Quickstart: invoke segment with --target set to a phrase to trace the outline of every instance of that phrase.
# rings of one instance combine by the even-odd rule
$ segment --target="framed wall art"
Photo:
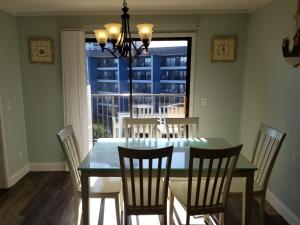
[[[54,47],[53,40],[49,38],[31,38],[28,40],[29,50],[29,58],[31,63],[47,63],[49,64],[54,63]]]
[[[211,61],[214,62],[234,62],[236,59],[237,42],[237,38],[234,36],[215,36],[212,38],[211,49]]]

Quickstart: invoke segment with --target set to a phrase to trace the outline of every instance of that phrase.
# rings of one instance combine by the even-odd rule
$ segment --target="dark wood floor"
[[[70,178],[68,172],[30,172],[13,187],[9,190],[0,190],[0,225],[71,225],[73,220],[73,216],[72,212],[73,208],[73,193]],[[229,200],[229,207],[226,220],[231,225],[237,225],[241,224],[241,196],[237,195],[232,195]],[[287,225],[288,223],[267,203],[267,218],[266,225]],[[259,225],[258,218],[259,208],[257,203],[255,202],[253,212],[253,225]]]

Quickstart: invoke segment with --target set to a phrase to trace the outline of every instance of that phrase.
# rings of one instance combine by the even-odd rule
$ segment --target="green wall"
[[[195,32],[197,36],[196,48],[194,94],[194,115],[200,116],[201,137],[224,137],[233,144],[240,142],[244,143],[243,153],[250,157],[259,124],[264,122],[287,132],[287,138],[280,153],[271,178],[270,185],[270,190],[295,213],[300,217],[299,194],[300,183],[299,179],[300,175],[299,160],[300,107],[298,103],[300,74],[298,69],[293,68],[287,64],[281,55],[281,44],[282,38],[288,35],[293,36],[295,24],[291,18],[296,9],[296,0],[274,0],[270,4],[248,16],[241,14],[193,15],[132,15],[131,25],[146,21],[156,25],[155,33],[164,33],[172,30],[168,29],[164,31],[163,27],[174,27],[174,31]],[[63,126],[63,103],[60,46],[60,29],[81,29],[92,30],[106,23],[119,20],[118,16],[24,16],[14,17],[4,13],[0,13],[0,26],[7,35],[0,36],[0,50],[1,96],[3,100],[5,125],[8,140],[10,175],[27,163],[27,148],[30,162],[62,162],[63,158],[60,147],[55,135]],[[210,63],[210,43],[212,36],[217,34],[226,35],[236,35],[238,39],[237,61],[233,63]],[[53,39],[55,44],[55,63],[48,65],[30,64],[28,57],[28,41],[29,37],[49,37]],[[208,97],[208,106],[201,106],[200,101],[203,96]],[[26,128],[25,132],[23,112],[22,89],[23,93]],[[20,73],[18,59],[18,44],[19,50],[22,86],[20,84]],[[7,111],[7,102],[12,102],[12,111]],[[20,158],[20,148],[25,153]],[[289,184],[289,192],[285,184]]]
[[[199,29],[197,34],[196,63],[195,67],[194,104],[194,109],[195,115],[200,117],[200,135],[207,137],[223,137],[233,144],[239,144],[239,135],[242,97],[242,90],[244,67],[244,61],[246,37],[246,15],[207,15],[201,17],[199,21]],[[237,48],[237,60],[233,63],[210,63],[210,56],[211,48],[210,43],[213,35],[236,35],[238,39]],[[208,97],[208,105],[203,107],[200,103],[202,96]]]
[[[21,75],[20,71],[19,56],[17,24],[16,17],[0,11],[0,27],[1,31],[0,40],[0,94],[2,105],[1,104],[3,120],[4,121],[3,128],[5,135],[5,140],[9,167],[8,175],[11,176],[28,163],[26,135],[24,114],[22,92]]]
[[[201,131],[201,136],[210,137],[224,137],[233,144],[238,143],[241,111],[241,99],[243,75],[244,53],[246,30],[246,15],[232,15],[182,15],[178,16],[166,15],[144,16],[132,15],[131,25],[146,21],[156,25],[157,32],[163,32],[163,27],[185,28],[185,32],[192,31],[197,33],[195,72],[195,92],[194,115],[200,115]],[[83,28],[91,31],[97,27],[101,27],[106,23],[119,20],[118,16],[25,16],[17,18],[19,34],[20,56],[22,75],[24,104],[27,130],[27,138],[30,162],[55,162],[63,160],[60,147],[55,135],[63,126],[63,109],[62,82],[60,50],[60,28],[74,29]],[[210,62],[210,45],[211,37],[216,34],[232,34],[238,36],[238,60],[234,63],[222,63],[216,64]],[[55,65],[38,65],[29,63],[27,43],[29,37],[52,37],[55,42]],[[208,97],[208,106],[200,106],[200,99],[203,95]]]
[[[63,106],[62,85],[61,64],[60,47],[59,26],[57,18],[53,17],[17,17],[19,35],[20,55],[20,59],[22,75],[23,92],[25,116],[26,120],[27,137],[29,161],[32,163],[39,162],[63,162],[63,157],[62,152],[56,135],[59,130],[63,128]],[[28,41],[32,37],[49,37],[53,39],[55,44],[55,64],[31,64],[29,60]]]
[[[297,6],[297,0],[273,0],[271,3],[253,14],[249,17],[247,50],[246,59],[242,121],[242,131],[241,140],[244,145],[244,151],[249,156],[251,155],[256,133],[261,122],[268,124],[281,130],[287,132],[287,137],[278,156],[271,178],[269,188],[273,193],[299,217],[300,217],[300,154],[300,106],[299,102],[300,92],[300,68],[294,68],[288,64],[282,56],[281,49],[282,39],[288,35],[292,38],[295,30],[295,23],[293,19]]]

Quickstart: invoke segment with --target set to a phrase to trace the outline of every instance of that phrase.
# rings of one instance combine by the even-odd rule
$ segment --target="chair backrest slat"
[[[80,172],[78,171],[78,167],[81,161],[81,157],[77,140],[72,126],[68,125],[62,130],[57,134],[58,139],[62,147],[62,148],[68,168],[69,168],[71,177],[72,184],[75,191],[80,191],[81,187]]]
[[[210,202],[210,206],[214,205],[213,204],[213,202],[215,198],[215,194],[219,178],[219,176],[220,172],[223,159],[224,158],[220,158],[218,161],[218,164],[216,173],[214,179],[212,188],[212,192]]]
[[[189,138],[187,137],[199,138],[199,117],[191,117],[187,118],[165,118],[165,122],[167,137],[170,138],[180,138]]]
[[[161,172],[162,158],[159,158],[158,161],[157,175],[156,188],[156,197],[157,195],[155,205],[158,206],[159,195],[160,187],[161,176]]]
[[[170,171],[173,148],[172,146],[167,148],[148,150],[136,150],[119,147],[119,153],[121,172],[123,186],[124,202],[125,210],[131,210],[132,212],[135,210],[144,212],[148,210],[166,210],[167,202],[167,196]]]
[[[227,157],[225,166],[223,170],[220,184],[218,192],[217,199],[217,200],[215,201],[220,202],[221,198],[221,196],[223,188],[227,175],[228,169],[230,162],[230,158],[228,158]]]
[[[213,159],[209,159],[209,165],[206,179],[205,180],[205,186],[203,199],[202,206],[205,207],[206,207],[206,202],[209,189],[210,183],[210,179],[213,162]]]
[[[258,169],[255,173],[255,180],[264,191],[266,191],[270,175],[276,160],[278,154],[286,135],[287,134],[268,126],[264,124],[261,124],[257,137],[254,151],[252,159],[252,163],[256,165]]]
[[[158,122],[156,118],[124,118],[125,137],[128,138],[130,138],[129,134],[131,133],[131,138],[140,138],[141,133],[142,135],[142,137],[145,138],[147,137],[152,138],[157,138],[158,128],[157,129],[158,123]]]
[[[224,149],[207,149],[191,148],[190,151],[188,183],[187,205],[187,209],[199,214],[205,213],[210,208],[222,211],[226,205],[233,171],[236,165],[237,160],[242,147],[242,145]]]
[[[144,179],[143,174],[143,160],[141,159],[139,159],[139,167],[140,183],[140,187],[143,187],[143,177]],[[141,206],[145,205],[144,204],[144,195],[143,191],[144,191],[143,189],[145,188],[141,188],[140,191],[140,196]]]
[[[132,158],[128,159],[130,160],[130,171],[131,185],[132,195],[133,205],[136,206],[136,201],[135,188],[135,184],[134,177],[135,179],[134,172],[133,160]]]
[[[151,200],[152,188],[152,159],[153,158],[149,159],[149,168],[148,172],[149,170],[148,181],[148,206],[151,206],[151,202],[152,198]]]
[[[196,189],[196,195],[195,202],[195,206],[198,206],[199,202],[199,198],[201,185],[202,172],[203,164],[203,160],[201,157],[200,159],[198,171],[198,177]]]

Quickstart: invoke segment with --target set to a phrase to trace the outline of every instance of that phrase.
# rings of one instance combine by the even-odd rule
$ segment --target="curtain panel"
[[[88,106],[90,106],[88,93],[86,69],[85,39],[85,31],[61,31],[61,45],[62,65],[64,109],[64,125],[72,124],[75,134],[77,138],[82,157],[86,156],[90,148],[89,143],[89,139],[91,135],[90,111]]]

